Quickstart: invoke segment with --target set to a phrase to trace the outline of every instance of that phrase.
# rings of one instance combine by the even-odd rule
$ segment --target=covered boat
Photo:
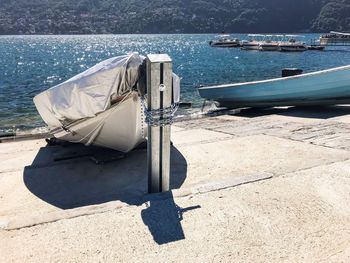
[[[143,115],[143,105],[141,99],[142,92],[139,90],[138,85],[141,74],[140,68],[145,58],[136,53],[132,53],[124,56],[114,57],[104,61],[66,81],[41,93],[34,97],[34,102],[39,113],[48,126],[52,134],[57,138],[68,141],[88,145],[94,145],[111,148],[123,152],[128,152],[145,140],[147,129]],[[174,73],[175,79],[173,80],[179,94],[179,78]]]
[[[231,108],[250,107],[296,106],[311,105],[326,105],[345,104],[350,103],[350,65],[331,69],[294,76],[258,81],[242,83],[203,87],[199,88],[199,93],[201,97],[218,102],[219,106]]]

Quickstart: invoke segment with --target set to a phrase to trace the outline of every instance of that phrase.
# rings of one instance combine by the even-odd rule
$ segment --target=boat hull
[[[310,50],[323,51],[325,48],[325,46],[316,46],[310,45],[312,46],[308,46],[307,49]]]
[[[140,97],[135,92],[124,101],[99,114],[95,117],[77,121],[65,127],[65,129],[59,128],[51,131],[56,138],[75,143],[82,143],[86,145],[93,145],[105,147],[124,152],[128,152],[144,141],[147,131],[147,127],[144,122]]]
[[[326,105],[345,104],[350,103],[350,66],[346,66],[333,69],[289,77],[268,80],[208,87],[203,87],[199,89],[200,96],[206,99],[217,101],[220,106],[230,108],[253,107],[293,106],[318,105]]]
[[[261,45],[260,46],[259,50],[262,51],[279,51],[280,49],[278,45],[263,45],[265,44]]]
[[[239,47],[239,44],[231,43],[233,44],[225,43],[226,44],[219,43],[218,43],[211,44],[211,47],[216,47],[221,48],[219,47],[224,48]]]
[[[240,44],[236,42],[224,41],[226,42],[220,41],[216,41],[218,42],[212,41],[210,41],[209,44],[211,47],[226,48],[230,48],[239,47],[240,45]]]
[[[298,46],[292,46],[284,45],[280,45],[280,51],[285,52],[303,52],[307,50],[307,47],[302,45]]]
[[[251,51],[255,51],[260,50],[260,46],[258,44],[256,45],[242,45],[241,48],[243,50]]]

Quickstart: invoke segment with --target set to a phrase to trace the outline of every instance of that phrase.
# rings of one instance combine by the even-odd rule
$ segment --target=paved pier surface
[[[47,146],[45,140],[39,139],[4,143],[0,143],[0,262],[350,262],[350,106],[339,106],[326,108],[282,108],[257,111],[245,109],[239,113],[184,121],[174,124],[172,135],[172,192],[152,195],[147,195],[146,150],[142,147],[124,156],[111,151],[70,144]]]

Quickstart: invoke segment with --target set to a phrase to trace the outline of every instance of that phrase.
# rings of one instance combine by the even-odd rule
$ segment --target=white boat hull
[[[350,65],[342,67],[289,77],[242,83],[205,87],[199,88],[200,96],[206,99],[217,101],[221,106],[230,108],[251,107],[295,106],[304,105],[326,105],[345,104],[350,103]]]
[[[260,50],[260,46],[258,44],[256,45],[242,45],[241,49],[244,50],[249,50],[247,51],[251,50],[253,51]]]
[[[127,99],[92,118],[88,118],[83,120],[77,121],[65,127],[65,129],[59,128],[52,131],[54,136],[59,139],[75,143],[82,143],[86,145],[92,145],[105,147],[124,152],[128,152],[144,141],[147,133],[147,127],[144,122],[141,102],[140,98],[136,92],[133,92]]]

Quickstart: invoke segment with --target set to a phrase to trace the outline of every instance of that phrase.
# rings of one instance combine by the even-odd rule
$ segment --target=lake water
[[[331,48],[323,52],[313,51],[297,53],[263,52],[243,51],[239,49],[211,48],[207,43],[216,36],[211,34],[180,35],[96,35],[74,36],[0,36],[0,132],[15,129],[23,130],[32,129],[45,126],[36,110],[32,100],[36,94],[65,80],[103,60],[113,56],[122,55],[132,51],[145,55],[149,53],[168,53],[173,59],[173,70],[182,77],[182,101],[193,102],[193,108],[199,108],[202,103],[197,91],[198,85],[230,83],[265,79],[280,76],[282,68],[291,67],[300,68],[307,72],[350,64],[350,48]],[[309,34],[302,40],[306,42],[320,35]],[[246,39],[247,35],[234,35],[241,39]]]

